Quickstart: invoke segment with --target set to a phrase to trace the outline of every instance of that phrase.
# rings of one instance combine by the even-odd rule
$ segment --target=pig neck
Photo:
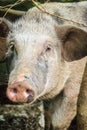
[[[57,80],[57,85],[54,87],[47,93],[43,96],[42,95],[42,99],[50,99],[54,97],[60,93],[63,89],[65,85],[65,83],[66,83],[68,79],[70,74],[70,70],[69,67],[71,63],[69,62],[68,62],[65,61],[61,63],[59,68],[59,72]]]

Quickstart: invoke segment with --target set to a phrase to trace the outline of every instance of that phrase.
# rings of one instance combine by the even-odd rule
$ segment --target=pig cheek
[[[33,88],[35,95],[35,101],[44,90],[45,89],[44,85],[45,87],[44,79],[40,76],[39,80],[38,78],[39,82],[38,80],[38,86],[36,86]]]
[[[36,87],[37,91],[36,89],[37,94],[36,92],[37,96],[37,97],[44,91],[47,78],[48,67],[47,63],[48,62],[43,61],[39,62],[36,69],[36,73],[38,73],[36,77],[37,77],[36,80],[33,81],[37,84],[34,86],[38,86]]]
[[[44,98],[45,98],[45,95],[49,93],[51,93],[49,92],[53,90],[51,89],[53,89],[57,86],[59,74],[60,63],[60,59],[54,57],[54,59],[51,59],[48,63],[48,70],[46,78],[46,82],[44,86],[44,91],[42,91],[42,93],[38,96]]]

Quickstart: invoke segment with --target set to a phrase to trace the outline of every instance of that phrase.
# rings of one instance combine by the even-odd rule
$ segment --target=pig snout
[[[9,86],[8,85],[7,92],[7,97],[12,101],[17,103],[21,103],[28,102],[29,103],[33,101],[34,99],[34,92],[30,86],[25,82],[18,82],[13,84]]]

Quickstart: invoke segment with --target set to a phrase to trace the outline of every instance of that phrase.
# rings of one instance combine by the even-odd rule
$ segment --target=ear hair
[[[6,56],[7,47],[6,44],[6,38],[10,30],[12,25],[11,22],[10,23],[7,19],[3,18],[5,19],[1,18],[0,19],[0,62],[4,61]]]
[[[11,22],[4,18],[0,18],[0,37],[6,37],[7,36],[9,31],[10,31],[12,25]]]

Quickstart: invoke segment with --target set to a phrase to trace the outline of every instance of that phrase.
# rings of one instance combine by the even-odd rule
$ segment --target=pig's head
[[[44,14],[37,13],[30,15],[28,14],[20,19],[14,23],[13,24],[9,30],[10,30],[8,35],[6,44],[8,48],[6,54],[10,59],[10,70],[8,86],[7,90],[7,94],[8,98],[14,102],[28,102],[30,103],[41,97],[48,98],[50,98],[54,96],[60,92],[63,88],[65,82],[68,76],[67,66],[68,66],[67,62],[65,61],[70,61],[77,60],[87,55],[87,33],[84,31],[78,28],[69,26],[58,26],[58,25],[55,20],[52,19],[51,16]],[[8,28],[7,22],[6,24],[7,26]]]

